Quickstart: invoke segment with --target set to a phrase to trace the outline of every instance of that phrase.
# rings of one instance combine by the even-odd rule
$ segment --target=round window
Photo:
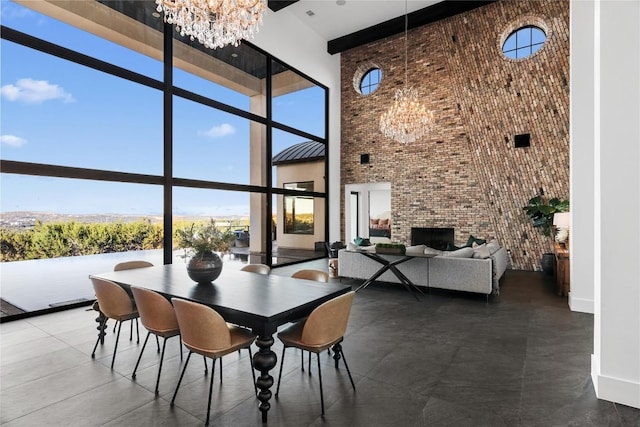
[[[381,69],[377,68],[372,68],[365,72],[360,81],[359,85],[360,93],[363,95],[368,95],[374,92],[378,87],[380,83],[382,77],[382,73]]]
[[[533,25],[522,27],[514,31],[507,37],[502,46],[502,51],[505,57],[512,59],[520,59],[525,58],[534,54],[541,48],[547,39],[547,34],[540,28]]]

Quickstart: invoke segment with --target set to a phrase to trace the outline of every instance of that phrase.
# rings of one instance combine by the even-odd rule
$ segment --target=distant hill
[[[100,223],[127,223],[145,220],[149,220],[153,223],[159,223],[163,221],[163,215],[133,215],[106,213],[96,214],[65,214],[49,212],[17,211],[13,212],[4,212],[0,214],[0,227],[7,229],[25,229],[32,228],[39,219],[42,223],[63,222]],[[238,216],[228,216],[224,217],[206,216],[193,216],[175,215],[173,221],[197,221],[206,220],[212,218],[217,221],[241,221],[246,219],[248,222],[248,217]]]

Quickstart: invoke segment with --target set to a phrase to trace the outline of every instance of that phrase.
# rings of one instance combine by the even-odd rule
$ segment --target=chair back
[[[291,277],[302,279],[311,280],[327,283],[329,279],[328,273],[324,271],[312,269],[304,269],[294,272]]]
[[[131,261],[123,262],[119,263],[114,266],[114,271],[119,271],[124,270],[142,268],[147,267],[151,267],[154,265],[151,263],[146,261],[138,260],[133,260],[135,261]]]
[[[111,281],[92,277],[91,279],[101,312],[106,316],[110,318],[116,318],[136,312],[131,299],[125,290],[119,285]]]
[[[351,308],[355,292],[351,291],[326,302],[314,309],[305,322],[301,337],[301,341],[309,345],[323,345],[334,342],[344,336],[347,326]]]
[[[270,267],[264,264],[247,264],[240,269],[243,271],[252,272],[254,273],[263,274],[265,275],[270,274]]]
[[[131,289],[142,324],[148,330],[155,333],[160,333],[178,330],[179,328],[175,312],[173,307],[169,301],[163,296],[156,292],[141,288],[131,287]]]
[[[174,307],[184,344],[189,348],[193,350],[208,352],[213,352],[223,350],[231,346],[231,339],[229,329],[224,319],[215,310],[202,304],[172,297],[171,301]]]

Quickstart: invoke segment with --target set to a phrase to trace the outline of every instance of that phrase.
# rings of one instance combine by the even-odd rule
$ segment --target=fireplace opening
[[[418,245],[422,244],[435,249],[446,250],[448,244],[454,245],[454,228],[429,228],[411,227],[411,245]]]

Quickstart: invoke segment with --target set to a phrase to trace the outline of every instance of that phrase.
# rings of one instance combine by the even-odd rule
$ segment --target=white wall
[[[284,8],[278,12],[268,11],[264,19],[263,25],[252,43],[280,59],[294,68],[308,75],[329,88],[329,138],[328,156],[330,167],[329,180],[329,241],[335,241],[340,240],[340,108],[340,54],[331,55],[327,54],[327,43]]]
[[[574,261],[570,264],[571,289],[568,300],[571,310],[590,313],[594,313],[594,273],[592,268],[576,268],[576,259],[585,265],[594,265],[593,239],[594,219],[594,125],[594,34],[593,30],[594,16],[594,1],[571,1],[571,16],[570,27],[571,37],[570,58],[571,62],[570,73],[571,90],[570,115],[570,192],[571,198],[570,202],[572,214],[570,240],[571,256]]]
[[[588,48],[589,40],[594,40],[593,63],[588,60],[589,52],[572,57],[573,77],[580,70],[592,70],[594,83],[593,101],[589,103],[589,96],[572,91],[571,103],[585,102],[590,109],[572,108],[573,136],[579,135],[578,127],[594,131],[592,169],[575,163],[590,160],[590,154],[572,153],[572,162],[572,211],[574,220],[572,248],[572,290],[588,299],[589,281],[580,272],[585,271],[593,275],[594,327],[594,353],[592,357],[592,377],[597,397],[640,408],[640,244],[640,165],[640,1],[601,1],[592,2],[572,1],[573,42],[582,44]],[[590,144],[572,139],[572,151],[591,150]],[[592,254],[574,249],[576,240],[592,250]],[[591,33],[581,20],[589,20],[592,13],[594,18]],[[583,82],[585,91],[589,92],[588,82]],[[574,90],[581,83],[574,82]],[[593,195],[586,193],[591,187]],[[593,215],[593,228],[589,227]]]

